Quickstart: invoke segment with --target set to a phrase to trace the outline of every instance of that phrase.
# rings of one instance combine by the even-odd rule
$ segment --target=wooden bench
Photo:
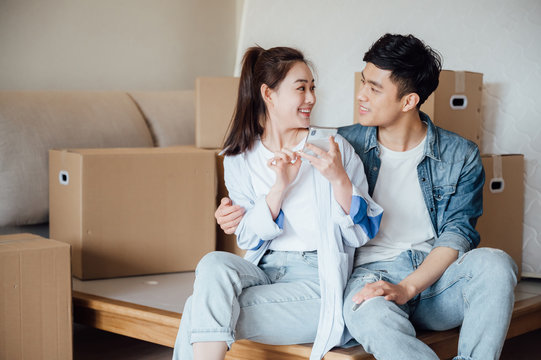
[[[95,294],[87,293],[88,284],[93,282],[74,280],[73,302],[74,308],[74,321],[103,330],[171,347],[173,346],[181,319],[181,313],[146,305],[137,304],[133,301],[114,299],[109,295],[99,295],[100,290],[92,289]],[[507,339],[541,328],[541,280],[522,280],[516,288],[516,299],[510,327],[507,335]],[[248,360],[259,359],[263,360],[280,359],[295,360],[308,359],[311,349],[311,344],[276,346],[261,344],[245,340],[241,340],[235,343],[227,355],[226,360]],[[434,331],[419,332],[418,337],[432,348],[441,359],[449,358],[455,355],[458,342],[458,329],[438,332]],[[374,359],[371,355],[366,353],[360,345],[349,349],[336,348],[329,352],[324,359],[329,360],[357,360]],[[124,279],[98,280],[107,283],[110,288],[114,288],[114,282],[120,282]],[[190,291],[189,287],[183,290],[183,303]],[[156,280],[146,280],[146,283],[160,282]],[[171,274],[161,275],[160,279]],[[127,293],[123,289],[118,293]]]

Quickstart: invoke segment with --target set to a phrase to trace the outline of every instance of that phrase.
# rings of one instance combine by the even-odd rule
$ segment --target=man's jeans
[[[235,255],[224,252],[214,252],[206,255],[197,266],[193,294],[186,303],[175,345],[173,359],[189,360],[193,358],[192,342],[224,341],[230,346],[236,339],[248,339],[267,344],[283,345],[313,342],[317,331],[320,305],[320,291],[316,252],[295,252],[269,251],[257,266]]]
[[[456,359],[498,359],[506,336],[514,303],[514,291],[517,268],[512,259],[504,251],[486,248],[481,248],[467,252],[451,265],[437,282],[404,305],[400,306],[381,297],[375,297],[363,303],[357,310],[353,310],[352,297],[368,283],[383,280],[396,284],[417,268],[427,255],[423,252],[408,250],[392,261],[375,262],[356,267],[345,291],[344,314],[347,328],[356,340],[379,360],[398,359],[438,359],[435,353],[424,343],[416,339],[414,326],[418,329],[445,330],[462,325]]]

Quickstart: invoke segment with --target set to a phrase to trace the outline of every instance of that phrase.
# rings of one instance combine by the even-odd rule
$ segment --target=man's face
[[[390,80],[391,71],[380,69],[371,63],[368,63],[362,72],[361,80],[361,84],[357,94],[358,108],[360,115],[360,123],[365,126],[376,126],[385,127],[394,125],[402,112],[402,101],[397,97],[398,91],[397,86]]]

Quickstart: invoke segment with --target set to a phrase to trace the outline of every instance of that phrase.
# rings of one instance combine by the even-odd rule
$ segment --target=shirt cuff
[[[461,254],[471,250],[471,244],[467,239],[460,235],[456,233],[448,232],[444,232],[440,237],[436,239],[434,243],[433,248],[440,247],[448,247],[457,250]]]
[[[379,230],[380,225],[383,212],[378,209],[374,209],[368,206],[368,204],[365,199],[360,196],[354,195],[353,194],[352,198],[349,217],[351,217],[353,223],[359,225],[370,239],[374,238]]]
[[[274,220],[275,222],[282,231],[283,229],[284,218],[284,214],[281,208],[280,211],[276,219]]]

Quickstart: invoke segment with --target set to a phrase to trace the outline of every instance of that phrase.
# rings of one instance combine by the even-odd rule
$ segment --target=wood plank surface
[[[91,326],[100,329],[171,347],[173,347],[181,318],[181,314],[149,307],[73,291],[74,320],[79,323]],[[295,360],[308,359],[311,349],[310,344],[276,346],[257,343],[246,340],[242,340],[235,342],[227,355],[226,360],[247,360],[259,359],[263,360],[280,359]],[[515,303],[511,324],[507,335],[507,339],[541,328],[541,295],[536,295]],[[443,359],[452,357],[456,352],[458,342],[459,328],[446,331],[422,331],[418,333],[418,337],[432,348]],[[374,359],[371,355],[366,353],[360,345],[346,349],[340,348],[334,349],[325,356],[324,360],[363,360]]]
[[[177,313],[106,298],[73,291],[73,298],[74,321],[78,323],[83,324],[103,330],[139,339],[155,343],[166,346],[173,347],[178,329],[180,324],[181,314]]]

